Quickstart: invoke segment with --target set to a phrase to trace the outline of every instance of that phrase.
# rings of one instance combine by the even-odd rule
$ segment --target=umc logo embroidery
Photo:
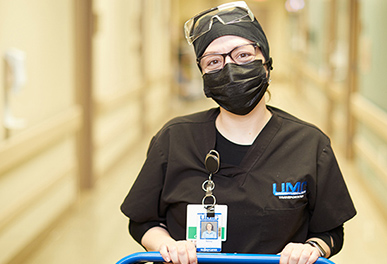
[[[280,199],[299,199],[304,197],[306,193],[307,187],[307,182],[306,181],[302,182],[297,182],[293,185],[291,182],[281,183],[280,187],[281,187],[279,191],[277,185],[278,184],[274,183],[273,184],[273,192],[274,196],[276,196]]]

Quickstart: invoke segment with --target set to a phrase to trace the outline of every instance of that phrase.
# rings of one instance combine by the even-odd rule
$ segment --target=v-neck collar
[[[267,109],[272,113],[272,116],[257,137],[244,158],[241,163],[241,167],[245,169],[248,173],[252,167],[256,164],[271,142],[277,133],[280,128],[282,123],[282,119],[280,119],[276,113],[267,105]]]
[[[249,149],[239,166],[230,165],[221,162],[219,173],[218,171],[219,176],[234,177],[238,177],[240,182],[243,183],[247,175],[250,171],[257,163],[273,139],[280,128],[282,123],[282,119],[274,112],[270,106],[267,106],[267,108],[272,114],[272,116],[255,140]],[[216,141],[216,129],[215,122],[216,118],[219,113],[219,108],[218,108],[211,112],[212,117],[206,129],[210,136],[204,137],[204,141],[202,145],[202,151],[208,153],[211,149],[215,149]]]

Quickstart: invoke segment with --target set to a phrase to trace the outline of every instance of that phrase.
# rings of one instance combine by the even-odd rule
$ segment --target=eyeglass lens
[[[205,72],[209,72],[219,70],[223,68],[225,64],[226,59],[227,55],[231,57],[232,61],[239,65],[248,63],[253,61],[256,57],[257,53],[257,49],[255,44],[251,43],[236,47],[228,53],[218,54],[209,54],[201,57],[199,62],[201,69]]]

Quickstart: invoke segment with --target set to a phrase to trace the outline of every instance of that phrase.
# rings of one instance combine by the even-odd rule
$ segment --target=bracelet
[[[321,257],[325,257],[326,256],[326,252],[325,251],[318,242],[311,240],[308,241],[307,240],[305,244],[308,244],[318,249],[319,253],[320,253]]]

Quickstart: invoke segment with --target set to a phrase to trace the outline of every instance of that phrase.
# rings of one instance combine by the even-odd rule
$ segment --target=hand
[[[311,264],[317,261],[317,260],[320,256],[320,253],[317,248],[314,247],[308,244],[296,243],[290,243],[285,246],[285,247],[280,254],[281,255],[280,260],[280,264]]]
[[[196,249],[195,244],[191,242],[187,241],[170,241],[172,242],[165,243],[160,246],[160,253],[165,261],[167,262],[171,262],[175,264],[197,264]]]

